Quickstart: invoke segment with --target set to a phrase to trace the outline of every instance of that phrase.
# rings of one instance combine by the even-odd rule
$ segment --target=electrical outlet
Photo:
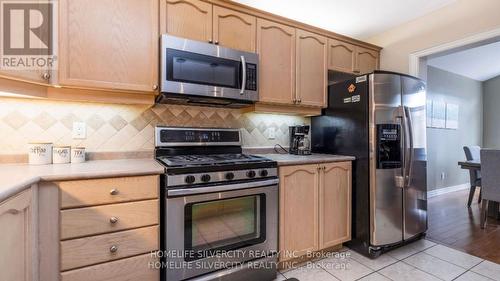
[[[84,122],[73,122],[72,138],[75,139],[85,139],[86,137],[86,123]]]
[[[270,127],[269,129],[268,127],[268,139],[274,139],[276,138],[276,134],[275,129],[274,127]]]

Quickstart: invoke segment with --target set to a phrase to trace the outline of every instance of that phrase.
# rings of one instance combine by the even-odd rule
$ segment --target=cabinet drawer
[[[61,209],[113,203],[151,199],[157,199],[159,190],[159,176],[154,175],[152,176],[128,177],[71,181],[58,182],[57,184],[60,188],[61,204]]]
[[[158,224],[159,199],[151,200],[116,204],[100,206],[63,210],[60,212],[61,222],[61,240],[79,237],[99,234],[140,227]]]
[[[154,258],[149,253],[147,254],[106,263],[74,270],[63,272],[61,275],[61,281],[86,281],[90,280],[97,281],[121,281],[125,280],[130,281],[159,281],[159,270],[151,268],[147,265],[151,262],[155,262],[159,259]]]
[[[159,230],[158,226],[153,226],[142,228],[83,238],[68,240],[60,242],[61,254],[61,271],[72,269],[123,258],[150,252],[159,249]]]

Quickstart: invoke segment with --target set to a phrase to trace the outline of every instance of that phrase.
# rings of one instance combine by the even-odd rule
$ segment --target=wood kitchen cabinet
[[[36,265],[37,255],[34,230],[33,223],[32,190],[28,189],[8,199],[0,204],[0,229],[2,229],[2,233],[0,241],[0,274],[3,280],[13,280],[20,281],[37,280],[36,275]]]
[[[328,69],[338,71],[349,73],[353,73],[355,71],[356,55],[356,48],[353,44],[330,38],[328,40]]]
[[[191,39],[200,41],[213,42],[212,31],[212,4],[198,0],[161,0],[161,8],[160,12],[162,13],[160,26],[161,30],[161,33],[168,33],[172,35]]]
[[[338,245],[351,239],[351,162],[335,162],[329,163],[314,164],[295,166],[285,166],[279,168],[280,180],[280,207],[279,248],[281,253],[280,261],[285,261],[302,256],[306,253],[325,249]]]
[[[327,91],[327,38],[316,34],[299,29],[296,29],[296,102],[300,105],[324,107],[326,106]]]
[[[257,52],[259,55],[259,101],[263,102],[283,104],[293,104],[295,99],[295,53],[296,49],[295,34],[295,28],[259,18],[257,21]]]
[[[158,90],[158,46],[159,42],[158,19],[158,0],[60,0],[59,5],[60,14],[59,37],[59,85],[75,87],[151,92]]]
[[[379,67],[379,56],[378,52],[365,48],[357,46],[356,49],[356,65],[355,72],[358,73],[363,74],[371,72],[378,69]]]
[[[161,31],[172,35],[195,40],[207,42],[235,49],[251,52],[255,52],[256,44],[256,17],[243,13],[198,0],[162,0],[161,15]]]
[[[347,241],[351,240],[351,162],[337,162],[320,165],[321,171],[319,190],[319,248],[323,249],[334,246]]]
[[[215,44],[219,44],[222,46],[254,53],[256,49],[256,18],[247,14],[242,13],[218,6],[213,6],[213,39]]]
[[[293,258],[293,255],[301,256],[308,252],[317,251],[319,246],[318,241],[318,192],[319,178],[318,165],[312,164],[313,165],[293,166],[287,166],[279,168],[280,186],[280,226],[279,231],[280,251],[281,255],[280,260],[284,261]]]

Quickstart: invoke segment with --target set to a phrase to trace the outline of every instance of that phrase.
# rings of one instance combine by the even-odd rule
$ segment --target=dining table
[[[466,161],[459,161],[458,164],[462,169],[465,169],[471,171],[480,171],[481,169],[481,165],[480,161],[476,160],[468,160]],[[488,205],[488,216],[494,218],[498,220],[500,219],[500,215],[499,208],[500,207],[499,202],[490,202]]]

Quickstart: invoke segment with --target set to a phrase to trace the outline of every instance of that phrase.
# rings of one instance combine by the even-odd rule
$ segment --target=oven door
[[[243,262],[264,257],[277,251],[278,199],[278,184],[253,188],[227,191],[215,193],[166,198],[166,242],[167,266],[166,270],[167,280],[182,280],[233,266]]]

